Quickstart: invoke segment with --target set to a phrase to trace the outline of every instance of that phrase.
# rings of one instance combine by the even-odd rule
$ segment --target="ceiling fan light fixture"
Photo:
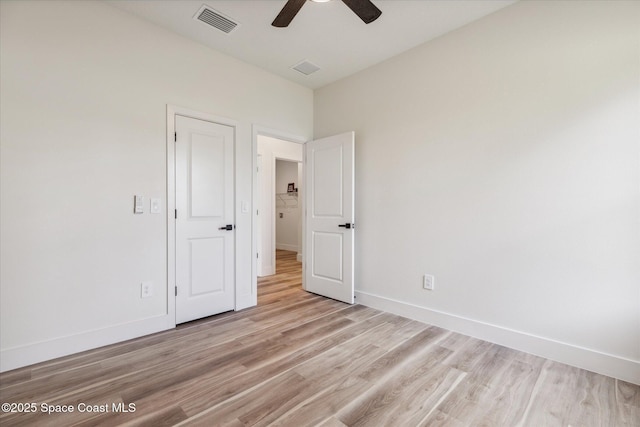
[[[332,0],[310,0],[313,2],[319,3],[323,3],[331,1]]]

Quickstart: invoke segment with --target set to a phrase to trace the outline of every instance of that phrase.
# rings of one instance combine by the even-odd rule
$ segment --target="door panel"
[[[306,203],[305,260],[305,290],[349,303],[354,303],[354,229],[352,225],[354,221],[354,155],[355,141],[353,132],[342,134],[306,143],[306,152],[305,179],[307,191]]]
[[[312,249],[315,256],[312,273],[314,277],[332,280],[338,282],[342,282],[343,278],[343,237],[341,233],[314,232],[313,237]]]
[[[316,217],[341,217],[344,215],[343,208],[343,196],[344,174],[342,161],[343,157],[343,146],[329,146],[327,147],[319,147],[313,150],[313,215]]]
[[[219,229],[234,222],[233,172],[234,132],[233,127],[176,115],[176,141],[175,145],[176,177],[176,293],[176,324],[208,316],[233,309],[235,304],[234,249],[235,230]]]
[[[218,237],[214,238],[190,239],[190,257],[191,275],[188,288],[191,297],[221,292],[224,292],[225,287],[224,278],[224,262],[211,262],[211,260],[224,260],[225,255],[224,250],[224,238]]]
[[[189,155],[190,179],[187,184],[190,190],[190,213],[192,217],[224,217],[225,197],[225,181],[224,177],[225,165],[225,141],[222,136],[193,133]]]

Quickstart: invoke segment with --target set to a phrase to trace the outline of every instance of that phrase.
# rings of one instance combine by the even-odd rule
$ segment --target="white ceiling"
[[[368,25],[363,23],[342,1],[334,0],[327,3],[306,2],[288,28],[272,28],[271,23],[287,0],[107,0],[108,3],[212,48],[313,89],[318,88],[366,68],[469,23],[517,1],[511,0],[372,0],[383,13],[379,19]],[[204,4],[239,23],[239,27],[227,34],[193,18]],[[308,76],[290,68],[305,59],[319,66],[320,70]]]

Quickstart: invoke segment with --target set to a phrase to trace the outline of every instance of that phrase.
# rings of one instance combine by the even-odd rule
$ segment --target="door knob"
[[[235,226],[231,224],[226,224],[228,225],[217,228],[220,230],[225,230],[230,231],[234,229],[235,227]]]
[[[355,224],[348,223],[344,223],[346,224],[341,224],[337,226],[342,227],[348,229],[355,228],[354,225]]]

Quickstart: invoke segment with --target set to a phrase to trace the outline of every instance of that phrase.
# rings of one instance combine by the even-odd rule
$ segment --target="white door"
[[[181,323],[234,309],[235,302],[234,243],[234,173],[233,169],[234,153],[234,127],[176,115],[175,169],[176,211],[176,323]]]
[[[348,303],[354,304],[354,146],[355,140],[354,131],[343,134],[308,142],[305,147],[305,178],[307,193],[305,205],[306,209],[305,254],[305,290]]]

